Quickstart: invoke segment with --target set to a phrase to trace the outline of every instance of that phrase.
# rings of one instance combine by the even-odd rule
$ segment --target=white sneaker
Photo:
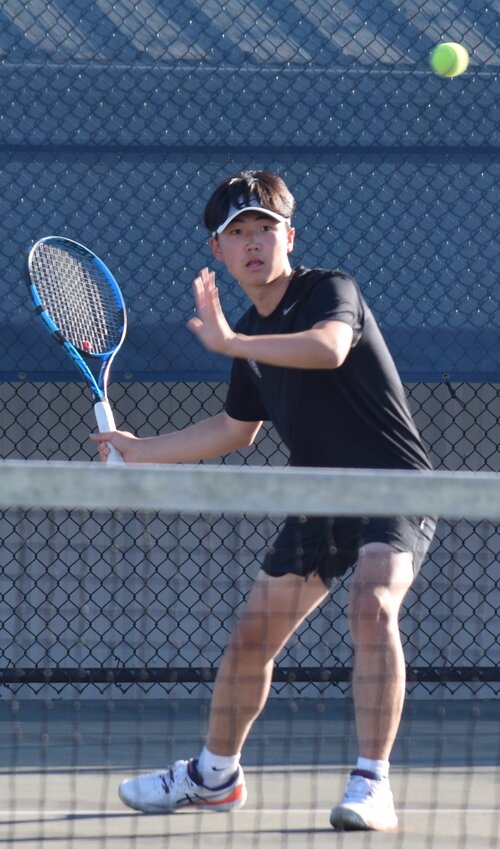
[[[397,829],[398,821],[394,808],[393,798],[388,779],[379,779],[370,773],[354,770],[348,780],[344,797],[341,803],[330,812],[330,823],[334,828],[345,831],[358,830],[375,830],[385,831]]]
[[[131,808],[147,813],[172,813],[181,808],[188,808],[200,810],[228,811],[242,807],[246,803],[247,793],[243,772],[240,766],[231,780],[219,788],[211,789],[204,786],[196,767],[196,761],[192,760],[178,760],[164,772],[147,774],[126,780],[119,786],[118,794],[123,802]]]

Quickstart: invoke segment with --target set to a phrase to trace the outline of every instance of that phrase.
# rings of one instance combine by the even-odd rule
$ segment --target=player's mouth
[[[257,270],[263,267],[264,264],[262,260],[254,259],[247,262],[245,267],[250,270]]]

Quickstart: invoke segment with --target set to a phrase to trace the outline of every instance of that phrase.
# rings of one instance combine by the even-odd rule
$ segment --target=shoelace
[[[345,795],[345,799],[354,802],[361,802],[368,796],[372,796],[375,791],[375,782],[363,776],[353,775],[348,781]]]
[[[182,761],[176,761],[173,766],[163,775],[161,777],[161,782],[165,790],[165,792],[170,793],[174,787],[179,788],[179,785],[185,784],[190,788],[196,785],[195,784],[189,775],[186,762],[181,760]]]

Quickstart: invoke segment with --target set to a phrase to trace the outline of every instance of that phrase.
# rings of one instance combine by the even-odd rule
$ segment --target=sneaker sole
[[[246,785],[239,785],[233,792],[227,801],[220,802],[209,802],[189,803],[176,806],[171,808],[158,806],[149,808],[145,805],[141,807],[139,804],[134,804],[122,794],[120,786],[118,789],[118,794],[122,802],[128,807],[140,812],[147,814],[162,814],[166,815],[175,813],[178,811],[211,811],[215,813],[221,813],[239,809],[245,805],[247,798],[247,790]]]
[[[217,802],[209,803],[200,802],[200,804],[189,805],[183,810],[190,809],[210,811],[216,813],[222,813],[240,809],[245,805],[247,798],[247,789],[245,785],[241,785],[234,790],[230,800],[231,801],[219,803]]]
[[[398,827],[398,822],[397,817],[387,823],[370,823],[363,819],[360,815],[353,811],[346,808],[339,808],[332,811],[330,817],[330,823],[334,829],[341,831],[364,831],[368,830],[381,831],[395,831]]]

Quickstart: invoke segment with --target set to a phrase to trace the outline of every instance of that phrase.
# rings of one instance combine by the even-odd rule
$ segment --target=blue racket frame
[[[117,282],[103,261],[83,245],[66,237],[56,236],[47,236],[37,241],[29,253],[27,267],[27,281],[30,295],[35,307],[36,314],[40,316],[44,325],[51,335],[65,351],[73,362],[91,390],[98,428],[101,433],[117,430],[112,410],[107,398],[107,381],[112,362],[124,340],[127,327],[127,318],[124,300]],[[80,254],[97,267],[109,286],[109,294],[116,302],[117,314],[124,320],[115,327],[113,337],[119,340],[107,351],[80,350],[77,346],[67,339],[47,310],[36,284],[32,279],[31,272],[35,251],[43,242],[58,247],[62,250],[71,248],[71,254]],[[107,463],[124,463],[123,458],[113,444],[108,443]],[[100,366],[97,379],[87,361],[97,362]]]
[[[75,241],[65,237],[53,236],[48,236],[39,240],[33,245],[28,258],[28,286],[32,300],[35,306],[35,311],[53,337],[61,346],[72,360],[87,382],[95,401],[103,402],[107,400],[107,383],[111,365],[122,344],[126,334],[127,322],[125,303],[120,289],[114,277],[103,261],[86,247]],[[81,351],[66,339],[47,311],[35,285],[31,279],[30,272],[31,259],[37,247],[40,243],[59,244],[63,247],[67,244],[71,244],[72,248],[80,251],[97,266],[105,277],[110,286],[110,291],[115,298],[118,309],[123,313],[123,324],[119,341],[112,349],[103,353],[87,352]],[[99,372],[96,378],[84,358],[95,361],[101,361]]]

